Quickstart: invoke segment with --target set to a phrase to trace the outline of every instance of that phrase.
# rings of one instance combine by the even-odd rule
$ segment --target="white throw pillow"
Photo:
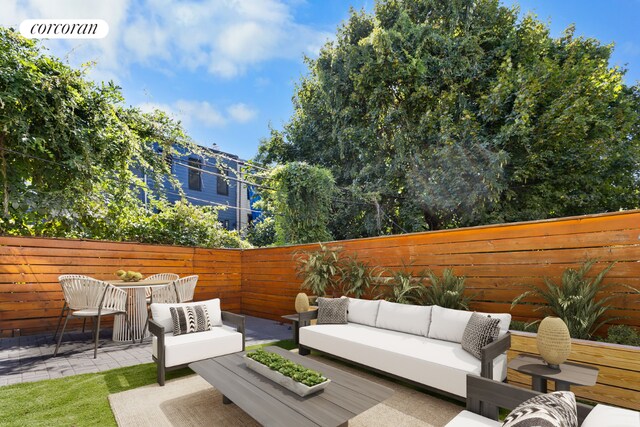
[[[210,322],[213,327],[222,325],[220,302],[219,298],[208,300],[195,302],[170,304],[162,303],[154,303],[150,305],[152,317],[159,324],[164,327],[165,333],[169,332],[173,332],[173,324],[170,311],[170,307],[181,307],[201,305],[206,305]]]
[[[427,337],[431,318],[432,306],[422,306],[394,303],[386,301],[381,301],[376,322],[376,327],[386,329],[418,335]]]
[[[438,306],[433,306],[431,319],[431,323],[428,335],[429,338],[461,343],[465,328],[473,312],[469,311],[451,309]],[[507,313],[483,313],[479,312],[477,313],[496,318],[500,320],[500,336],[504,335],[508,330],[511,320],[511,315]]]
[[[348,322],[361,324],[376,327],[376,320],[378,313],[380,302],[379,300],[369,300],[353,298],[349,298],[348,310],[348,314],[347,318]]]
[[[445,308],[438,306],[433,306],[432,311],[431,322],[428,334],[428,338],[438,339],[446,341],[461,343],[465,328],[473,312]]]

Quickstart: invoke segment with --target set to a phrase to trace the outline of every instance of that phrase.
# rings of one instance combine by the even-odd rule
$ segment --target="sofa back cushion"
[[[461,343],[464,332],[473,312],[460,310],[450,309],[437,306],[433,306],[430,326],[428,336],[430,338],[454,342]],[[503,335],[508,331],[511,320],[511,315],[507,313],[478,313],[480,314],[489,315],[500,320],[499,326],[500,330],[499,336]]]
[[[376,327],[386,329],[417,335],[427,336],[429,329],[432,310],[432,306],[422,306],[394,303],[386,301],[380,301],[380,304],[376,321]]]
[[[185,303],[174,303],[170,304],[162,303],[154,303],[150,305],[152,317],[159,324],[164,327],[166,333],[170,332],[173,333],[173,322],[170,310],[171,307],[193,307],[199,305],[205,305],[206,307],[210,323],[212,327],[217,326],[222,326],[220,298],[210,300]]]
[[[349,298],[347,319],[349,323],[356,323],[375,327],[380,303],[380,300],[369,300],[354,298]]]

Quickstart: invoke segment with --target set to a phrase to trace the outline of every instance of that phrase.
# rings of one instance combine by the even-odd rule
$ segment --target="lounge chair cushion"
[[[356,323],[375,327],[378,314],[380,302],[379,300],[369,300],[354,298],[349,298],[347,318],[349,323]]]
[[[581,427],[640,427],[640,412],[632,410],[614,407],[602,404],[597,404],[591,411],[582,423]]]
[[[502,426],[502,423],[469,411],[465,410],[458,414],[455,418],[445,425],[445,427],[498,427]]]
[[[226,326],[212,328],[210,331],[190,334],[173,335],[172,331],[164,335],[165,345],[165,367],[170,367],[241,351],[243,342],[242,335],[233,328]],[[157,338],[154,335],[152,345],[154,356],[158,357],[157,346]]]
[[[170,308],[173,307],[182,307],[202,305],[206,305],[210,323],[212,327],[218,326],[222,326],[221,310],[220,305],[220,299],[216,298],[211,300],[183,303],[154,303],[150,305],[152,317],[159,324],[164,327],[165,331],[173,331],[173,323]]]
[[[421,336],[350,323],[345,325],[314,325],[300,328],[299,339],[302,345],[325,352],[395,375],[437,388],[459,396],[466,397],[466,373],[481,374],[481,362],[461,348],[460,344],[428,338]],[[506,355],[502,354],[494,360],[494,379],[501,382],[506,376]]]
[[[427,336],[431,319],[431,306],[422,306],[394,303],[381,300],[378,313],[375,327],[418,335]]]

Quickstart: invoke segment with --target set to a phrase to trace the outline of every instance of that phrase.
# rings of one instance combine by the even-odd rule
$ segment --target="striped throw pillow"
[[[180,307],[170,307],[170,311],[173,324],[173,334],[176,335],[208,331],[212,328],[206,305],[200,304],[202,305],[196,305]]]

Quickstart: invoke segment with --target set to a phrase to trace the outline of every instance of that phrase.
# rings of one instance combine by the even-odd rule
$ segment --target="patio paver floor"
[[[84,373],[92,373],[116,368],[152,362],[151,351],[151,338],[147,338],[141,343],[119,343],[111,341],[111,330],[103,330],[96,360],[93,356],[93,345],[90,333],[75,332],[65,333],[57,358],[51,357],[56,346],[51,333],[39,335],[0,339],[0,386],[56,378]],[[264,343],[292,338],[292,332],[289,325],[270,320],[250,316],[246,316],[246,345],[250,346]]]

